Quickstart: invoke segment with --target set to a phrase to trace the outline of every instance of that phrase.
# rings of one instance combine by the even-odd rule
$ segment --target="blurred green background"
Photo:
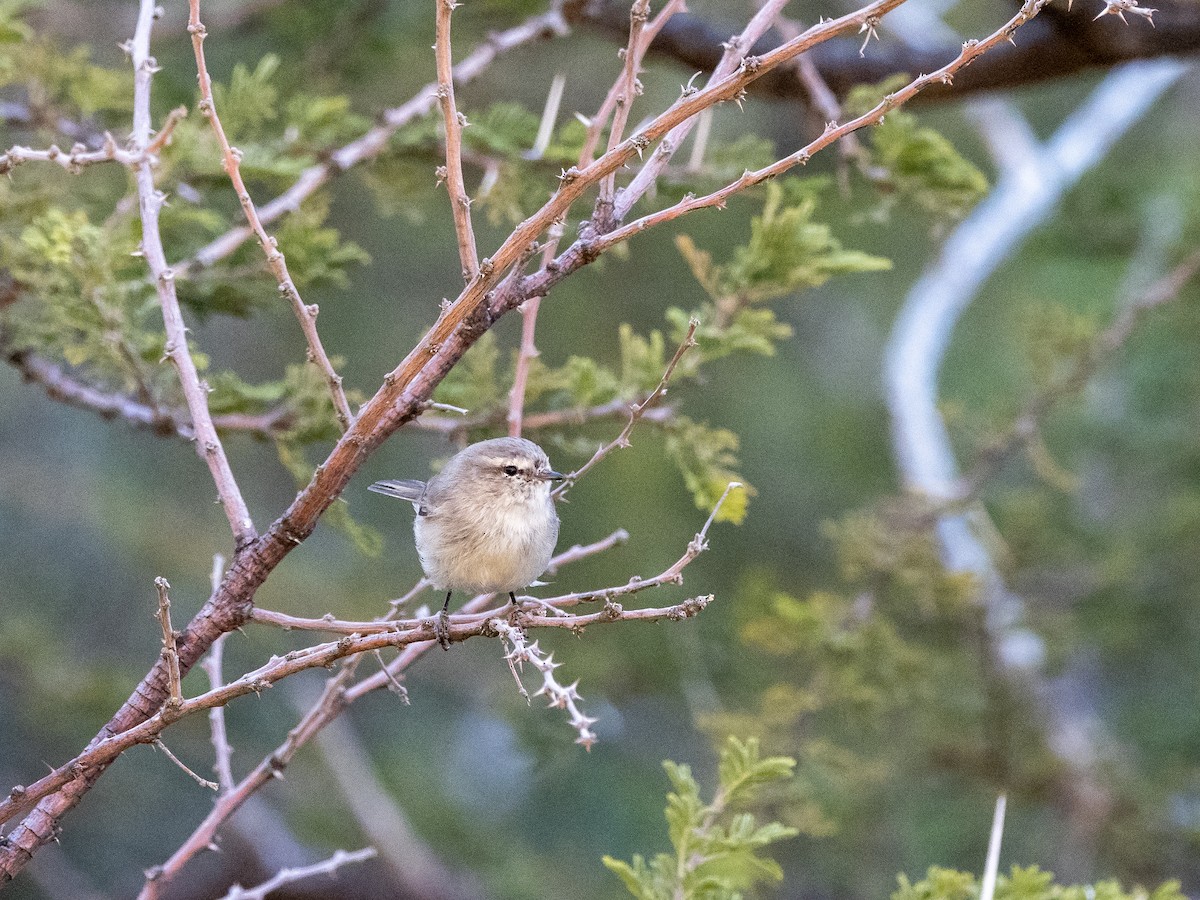
[[[639,596],[649,606],[712,592],[717,603],[688,623],[594,628],[584,636],[535,635],[578,685],[601,741],[585,754],[560,713],[518,696],[496,641],[475,640],[423,658],[406,679],[411,705],[383,692],[358,702],[345,718],[370,755],[371,768],[428,848],[498,898],[624,895],[599,858],[665,850],[663,758],[689,763],[711,789],[715,742],[735,726],[800,759],[800,788],[769,797],[768,813],[812,832],[773,849],[787,874],[778,896],[876,898],[935,864],[979,871],[996,791],[1012,790],[1003,863],[1040,864],[1067,880],[1182,878],[1185,890],[1200,891],[1200,579],[1200,307],[1196,287],[1146,320],[1079,397],[1064,401],[1046,421],[1045,446],[1074,481],[1063,486],[1018,460],[983,495],[1004,542],[1004,572],[1049,648],[1049,675],[1086,658],[1106,799],[1076,846],[1035,699],[997,683],[968,603],[913,584],[902,567],[846,578],[872,527],[890,529],[877,504],[898,491],[880,377],[882,349],[903,295],[935,251],[946,226],[901,202],[881,215],[878,195],[859,184],[848,197],[827,189],[817,215],[847,247],[890,258],[891,271],[845,276],[773,305],[795,334],[774,355],[719,359],[669,393],[684,414],[740,436],[739,471],[757,490],[743,525],[715,524],[709,550],[686,570],[686,585]],[[228,530],[205,469],[190,447],[56,404],[3,366],[0,388],[0,783],[27,783],[78,752],[127,695],[160,650],[153,578],[169,578],[177,625],[206,599],[213,553],[230,554]],[[940,395],[965,461],[1008,423],[1034,388],[1034,363],[1054,315],[1076,316],[1097,330],[1113,318],[1132,259],[1157,215],[1181,220],[1171,258],[1195,246],[1200,175],[1200,82],[1183,80],[1080,186],[987,285],[955,332]],[[459,287],[452,223],[430,166],[397,215],[380,215],[371,164],[333,183],[329,223],[371,255],[342,285],[305,289],[348,385],[369,396]],[[404,100],[432,78],[432,18],[428,3],[269,4],[231,29],[210,24],[209,65],[218,82],[270,52],[281,57],[280,87],[347,95],[363,117]],[[81,896],[68,867],[103,895],[129,896],[211,808],[212,798],[153,748],[127,752],[65,823],[64,834],[8,892],[12,897]],[[556,287],[539,314],[537,343],[548,366],[580,353],[616,365],[619,323],[661,329],[667,307],[695,308],[704,298],[672,240],[681,231],[721,261],[745,240],[762,201],[748,198],[652,232]],[[343,497],[351,517],[383,534],[383,553],[371,558],[328,524],[285,560],[257,596],[258,605],[302,616],[375,617],[419,576],[408,509],[365,492],[376,478],[425,477],[453,448],[439,436],[408,427],[365,464]],[[627,528],[627,545],[562,571],[546,591],[582,590],[658,573],[675,560],[704,521],[654,427],[646,426],[574,490],[562,511],[561,549]],[[582,29],[567,39],[517,50],[458,96],[467,114],[510,99],[538,112],[552,74],[568,73],[563,115],[595,110],[616,70],[615,46]],[[261,796],[272,819],[317,854],[367,843],[320,755],[310,747]],[[273,377],[304,356],[293,316],[258,279],[267,301],[251,318],[190,317],[197,346],[249,380]],[[237,775],[276,747],[326,673],[313,672],[227,709]],[[48,3],[33,13],[37,28],[64,47],[86,41],[96,63],[117,69],[136,12],[130,3]],[[822,625],[814,597],[854,598],[870,589],[893,626],[875,648],[858,632],[795,646],[763,637],[797,614]],[[234,435],[225,444],[260,530],[291,500],[297,485],[268,444]],[[194,67],[177,7],[156,31],[155,113],[193,101]],[[717,113],[717,139],[756,130],[787,153],[804,137],[798,106],[763,100]],[[1099,74],[1012,95],[1044,136],[1086,96]],[[226,673],[243,672],[304,642],[304,636],[250,625],[227,642]],[[535,6],[475,0],[456,16],[455,47],[464,49]],[[991,177],[993,167],[959,106],[948,102],[919,111]],[[231,836],[227,853],[200,858],[195,887],[254,878],[255,864]],[[212,758],[206,721],[193,716],[166,733],[169,748],[199,772]],[[634,118],[669,101],[690,72],[652,59]],[[973,35],[996,25],[984,4],[963,4],[957,26]],[[91,170],[68,184],[107,190],[122,191],[124,172]],[[845,702],[791,716],[783,707],[826,688]],[[556,469],[575,469],[587,457],[564,443],[547,446]],[[508,232],[476,216],[481,256]],[[519,343],[519,316],[494,328],[505,353]],[[588,448],[618,433],[612,420],[580,431]],[[804,175],[833,175],[835,154],[823,153]],[[14,195],[36,175],[29,165],[11,178]],[[199,672],[185,680],[185,693],[206,688]]]

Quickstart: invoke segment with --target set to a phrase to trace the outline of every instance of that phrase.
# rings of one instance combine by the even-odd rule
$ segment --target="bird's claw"
[[[449,614],[444,608],[435,619],[434,631],[439,644],[444,651],[448,651],[451,645],[449,626]]]

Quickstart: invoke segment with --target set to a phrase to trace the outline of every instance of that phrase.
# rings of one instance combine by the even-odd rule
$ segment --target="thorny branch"
[[[700,323],[694,318],[689,321],[689,326],[684,338],[666,368],[657,386],[641,402],[629,408],[629,418],[625,426],[614,440],[600,447],[586,463],[575,471],[567,475],[562,484],[551,493],[557,499],[562,496],[586,473],[615,450],[630,447],[629,437],[634,427],[657,401],[666,394],[669,382],[677,366],[687,351],[696,345],[694,334]]]
[[[955,73],[989,50],[1011,39],[1018,28],[1038,13],[1049,0],[1026,0],[1019,11],[1000,28],[984,39],[966,41],[956,58],[930,74],[920,76],[886,97],[871,110],[842,124],[830,123],[820,136],[799,150],[759,170],[746,172],[736,180],[718,190],[702,196],[689,195],[677,204],[644,216],[595,239],[588,248],[593,252],[602,252],[653,226],[662,224],[699,209],[723,207],[731,196],[784,173],[796,166],[806,164],[814,154],[840,139],[866,126],[880,123],[886,114],[908,101],[926,87],[934,83],[952,84]]]
[[[756,57],[749,56],[752,47],[769,28],[786,4],[788,0],[765,0],[742,32],[724,44],[724,54],[712,73],[706,90],[711,90],[740,71],[751,71],[756,67],[748,63]],[[655,151],[630,183],[622,189],[615,202],[614,211],[617,221],[623,220],[635,204],[653,185],[698,121],[694,116],[688,116],[672,126]],[[878,15],[899,4],[878,4]],[[722,99],[742,99],[743,88]],[[874,17],[868,16],[855,23],[860,27]],[[790,44],[801,42],[807,34],[794,39]],[[693,90],[685,88],[684,98]]]
[[[136,167],[135,174],[142,225],[141,251],[151,271],[159,297],[167,338],[164,353],[177,370],[195,433],[197,451],[208,465],[239,549],[249,545],[257,536],[248,510],[212,421],[207,402],[207,391],[200,379],[188,346],[187,331],[177,298],[173,272],[167,263],[158,223],[165,195],[155,187],[153,169],[147,159]],[[133,40],[128,45],[134,68],[134,104],[132,144],[136,152],[144,154],[151,143],[150,95],[152,74],[159,68],[149,53],[150,34],[156,7],[151,0],[141,0],[138,21]]]
[[[203,46],[207,31],[200,19],[200,0],[189,0],[188,32],[191,36],[196,63],[201,97],[199,109],[208,118],[222,151],[223,166],[232,183],[247,220],[256,236],[277,281],[280,293],[291,305],[306,339],[309,358],[323,373],[330,392],[336,416],[343,430],[347,429],[353,417],[343,388],[341,376],[335,370],[323,346],[316,328],[316,319],[319,311],[316,305],[305,305],[289,273],[284,255],[279,249],[277,241],[266,232],[240,172],[240,153],[230,145],[218,115],[213,95],[211,78],[207,70]]]
[[[439,181],[445,180],[449,193],[464,282],[468,282],[477,275],[479,268],[478,256],[470,211],[471,200],[466,191],[462,166],[462,129],[467,124],[465,116],[458,112],[455,99],[450,37],[451,16],[457,4],[454,0],[436,0],[436,25],[435,52],[438,84],[437,95],[443,118],[445,133],[445,166],[439,170]]]
[[[59,165],[69,173],[78,174],[89,166],[104,162],[116,162],[130,169],[147,161],[153,166],[156,162],[155,156],[170,142],[176,125],[187,113],[186,107],[179,107],[170,113],[159,132],[142,151],[132,151],[119,147],[111,134],[104,133],[102,147],[89,151],[86,144],[75,143],[69,151],[64,151],[54,144],[43,151],[17,145],[0,155],[0,175],[9,174],[16,166],[29,162],[49,162]]]
[[[396,690],[399,678],[407,668],[435,644],[430,631],[429,640],[408,644],[398,658],[379,672],[354,683],[354,678],[365,655],[360,653],[349,658],[338,672],[328,679],[321,695],[289,733],[284,743],[258,763],[248,775],[230,789],[224,789],[213,810],[167,862],[149,872],[141,896],[142,900],[153,900],[197,853],[212,845],[219,829],[254,793],[275,777],[280,777],[296,752],[361,696],[379,689]],[[627,533],[618,531],[592,544],[573,547],[552,558],[547,571],[552,572],[563,566],[605,551],[627,539]],[[407,594],[392,603],[390,611],[373,622],[363,623],[362,634],[392,634],[405,624],[395,621],[396,613],[429,584],[422,578]],[[255,620],[287,629],[331,630],[327,628],[309,629],[308,620],[264,611]],[[492,595],[482,595],[463,605],[464,614],[485,608]],[[418,631],[431,620],[421,619],[406,623]],[[0,803],[0,817],[5,814]]]

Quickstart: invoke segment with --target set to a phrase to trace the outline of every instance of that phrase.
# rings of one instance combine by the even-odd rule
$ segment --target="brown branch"
[[[462,168],[462,130],[467,120],[458,112],[455,99],[450,39],[451,14],[458,4],[453,0],[436,0],[435,53],[438,83],[437,96],[442,113],[445,132],[445,166],[439,170],[439,180],[445,180],[449,193],[464,282],[469,282],[478,274],[479,262],[470,213],[471,200],[466,191]]]
[[[240,172],[240,153],[231,146],[219,118],[213,95],[211,78],[207,70],[203,46],[207,31],[200,19],[200,0],[189,0],[188,32],[191,36],[201,96],[199,108],[208,119],[221,148],[224,168],[234,188],[246,218],[255,235],[279,286],[279,291],[291,305],[307,342],[309,360],[315,364],[325,377],[337,419],[343,431],[348,428],[353,417],[342,383],[323,346],[316,328],[316,320],[319,310],[316,305],[305,305],[289,273],[284,254],[279,250],[277,241],[266,232]]]
[[[327,160],[305,169],[291,187],[278,197],[259,208],[259,219],[264,225],[300,208],[301,204],[334,176],[381,154],[396,131],[418,118],[432,112],[437,107],[437,82],[424,86],[410,101],[381,113],[380,121],[362,136],[334,151]],[[498,57],[512,49],[532,41],[567,34],[567,26],[560,12],[554,8],[507,30],[495,33],[454,67],[454,82],[459,85],[470,83],[487,69]],[[248,226],[240,226],[215,239],[177,268],[185,273],[208,267],[229,256],[254,234]]]
[[[195,441],[195,434],[186,409],[165,408],[138,400],[119,392],[111,392],[70,375],[61,367],[30,351],[8,349],[0,335],[0,355],[21,374],[25,381],[40,385],[50,398],[67,405],[93,412],[105,419],[119,419],[134,427],[149,430],[161,436],[173,435],[187,441]],[[287,406],[281,406],[260,414],[238,413],[212,415],[211,419],[218,432],[243,432],[267,439],[273,438],[289,427],[294,414]]]
[[[688,117],[672,127],[630,183],[620,193],[614,203],[615,219],[622,221],[633,206],[654,184],[670,161],[674,153],[682,144],[696,124],[696,118]],[[753,46],[768,29],[786,4],[788,0],[765,0],[742,32],[724,43],[724,54],[712,72],[708,84],[710,88],[735,73],[739,67],[745,68],[743,62]],[[859,23],[861,27],[874,18],[867,16]],[[733,97],[741,97],[740,91]]]
[[[607,149],[611,150],[619,145],[635,98],[641,93],[641,85],[638,79],[643,48],[642,35],[649,13],[649,0],[634,0],[630,9],[630,21],[628,41],[624,53],[624,67],[615,85],[616,89]],[[616,171],[605,176],[600,182],[597,208],[611,211],[615,189]]]
[[[306,670],[326,667],[340,660],[379,649],[437,644],[432,620],[425,620],[415,628],[382,634],[350,635],[338,640],[294,651],[283,657],[274,657],[267,664],[223,686],[184,700],[179,709],[180,719],[251,694],[258,694],[286,678]],[[84,771],[107,766],[126,750],[136,745],[152,743],[176,718],[160,711],[137,725],[97,743],[72,760],[22,791],[28,799],[43,798]],[[695,612],[695,600],[660,609],[629,611],[615,609],[607,615],[578,617],[577,626],[631,620],[688,618]],[[473,637],[493,636],[486,622],[490,616],[465,623],[460,615],[451,617],[449,633],[451,641],[460,642]],[[521,627],[571,627],[571,617],[546,617],[523,611],[512,613]],[[7,813],[8,809],[0,808],[0,815]]]
[[[219,789],[219,785],[200,776],[191,769],[169,749],[161,739],[156,738],[151,742],[155,748],[161,752],[178,768],[198,784],[203,787],[216,791]]]
[[[167,673],[168,697],[166,704],[167,710],[177,710],[183,703],[180,668],[177,646],[177,635],[172,626],[170,614],[169,584],[166,579],[160,576],[155,579],[155,584],[158,594],[158,616],[162,630],[162,655]]]
[[[610,89],[597,113],[589,121],[578,164],[581,168],[591,163],[602,132],[614,110],[621,92],[622,80],[619,76]],[[642,29],[637,48],[637,55],[640,62],[654,40],[673,15],[683,10],[685,5],[684,0],[669,0],[656,17]],[[623,24],[623,29],[628,27]]]

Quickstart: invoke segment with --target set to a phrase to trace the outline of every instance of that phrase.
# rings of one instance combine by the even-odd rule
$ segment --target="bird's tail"
[[[386,480],[374,483],[368,487],[368,490],[394,498],[411,502],[416,505],[420,503],[424,495],[426,485],[423,481],[411,480]]]

